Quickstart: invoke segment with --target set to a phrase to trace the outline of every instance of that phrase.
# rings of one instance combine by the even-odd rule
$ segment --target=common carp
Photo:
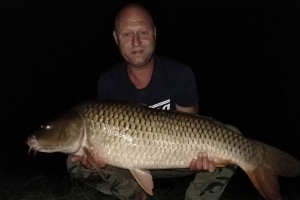
[[[149,169],[188,168],[191,160],[196,157],[199,152],[206,153],[210,159],[214,160],[217,166],[224,166],[228,164],[234,164],[240,167],[248,176],[263,198],[270,200],[276,200],[281,198],[278,176],[291,177],[300,175],[300,161],[287,153],[264,143],[244,136],[227,127],[220,122],[209,117],[167,110],[161,110],[147,107],[143,105],[122,102],[100,101],[85,101],[75,106],[54,120],[42,125],[33,135],[29,136],[26,142],[30,147],[29,151],[52,153],[57,152],[80,156],[86,154],[101,175],[101,170],[93,160],[91,150],[96,151],[104,163],[117,167],[129,169],[137,181],[148,194],[152,195],[153,181]]]

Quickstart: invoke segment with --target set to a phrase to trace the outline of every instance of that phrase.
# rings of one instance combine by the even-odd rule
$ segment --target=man
[[[153,108],[164,109],[168,109],[197,114],[198,112],[198,97],[196,83],[194,75],[189,66],[180,62],[154,54],[156,43],[156,28],[149,12],[142,6],[135,4],[128,4],[120,10],[115,19],[115,29],[113,32],[114,39],[124,60],[106,72],[100,77],[98,85],[98,93],[99,99],[114,100],[120,100],[145,104]],[[83,180],[86,183],[104,193],[112,195],[120,199],[128,199],[145,200],[147,196],[130,174],[129,170],[124,170],[104,165],[95,153],[95,159],[103,169],[104,173],[107,175],[108,183],[101,182],[98,175],[96,179],[97,172],[90,170],[90,166],[85,157],[69,157],[67,163],[69,171],[72,177]],[[186,199],[219,199],[229,179],[235,170],[225,168],[216,170],[215,163],[209,159],[206,155],[199,152],[198,157],[192,160],[190,164],[190,169],[186,170],[152,170],[151,172],[154,178],[184,176],[193,173],[197,173],[194,180],[189,187],[186,193]]]

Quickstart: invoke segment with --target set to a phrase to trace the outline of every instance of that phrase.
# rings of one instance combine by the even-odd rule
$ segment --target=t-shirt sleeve
[[[98,80],[97,87],[97,95],[99,100],[120,100],[124,99],[123,95],[124,95],[122,91],[124,90],[123,83],[124,85],[124,77],[125,77],[124,73],[126,73],[126,67],[124,67],[122,62],[120,62],[113,66],[103,73],[100,76]]]
[[[105,75],[101,75],[98,81],[98,89],[97,91],[98,99],[103,100],[107,100],[111,98],[111,94],[112,93],[108,92],[112,90],[112,88],[109,88],[113,85],[109,83],[111,82],[110,81]]]
[[[100,78],[99,78],[97,87],[98,89],[97,90],[97,94],[99,99],[103,99],[101,98],[105,92],[105,88],[103,84],[105,84],[105,81],[103,81],[103,77],[101,75]]]
[[[177,93],[176,96],[176,104],[183,107],[188,107],[198,105],[198,93],[196,81],[194,74],[194,73],[191,68],[187,67],[186,66],[182,72],[183,73],[177,74],[180,76],[176,79],[180,81],[176,82],[178,83],[177,87],[179,88]]]

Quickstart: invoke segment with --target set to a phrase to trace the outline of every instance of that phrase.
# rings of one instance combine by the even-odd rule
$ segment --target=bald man
[[[198,112],[198,96],[196,82],[193,72],[189,66],[181,62],[154,54],[156,43],[156,29],[151,15],[147,9],[137,4],[128,4],[121,9],[117,14],[115,20],[115,28],[113,32],[113,36],[116,44],[124,60],[118,63],[100,76],[98,84],[98,95],[99,99],[110,100],[118,100],[145,104],[153,108],[172,110],[197,114]],[[110,195],[123,200],[127,199],[144,200],[148,197],[132,176],[129,170],[121,169],[112,166],[106,165],[97,152],[93,152],[94,158],[102,168],[107,177],[107,182],[104,182],[85,157],[68,156],[67,167],[70,174],[73,178],[79,179],[103,193]],[[185,176],[196,173],[195,180],[191,183],[186,192],[186,200],[215,199],[219,199],[228,181],[235,171],[236,167],[232,166],[216,169],[214,162],[204,154],[199,153],[198,157],[192,160],[189,169],[151,170],[151,173],[154,178],[168,178]]]

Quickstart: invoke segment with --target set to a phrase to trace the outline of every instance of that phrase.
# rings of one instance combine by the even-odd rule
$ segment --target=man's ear
[[[115,30],[113,32],[113,36],[116,44],[118,45],[118,43],[117,34]]]

